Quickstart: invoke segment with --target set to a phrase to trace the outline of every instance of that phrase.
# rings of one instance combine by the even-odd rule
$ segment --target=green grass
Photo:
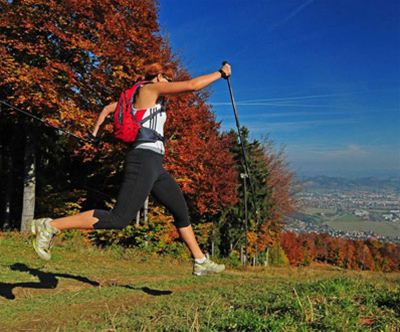
[[[334,219],[324,223],[335,229],[343,231],[361,231],[366,232],[371,231],[384,236],[396,236],[400,235],[400,224],[396,223],[384,222],[383,221],[379,222],[374,221],[364,220],[356,216],[349,214],[338,216]]]
[[[333,222],[339,222],[356,223],[362,222],[365,221],[361,218],[353,214],[349,213],[343,213],[345,214],[338,215],[333,218]]]
[[[305,214],[314,215],[324,214],[325,215],[334,215],[338,212],[337,211],[336,209],[320,208],[312,207],[307,207],[302,210]]]
[[[354,231],[367,232],[373,232],[379,235],[395,237],[396,236],[400,236],[400,223],[395,223],[383,221],[379,218],[380,221],[365,220],[350,213],[335,214],[333,209],[310,208],[306,208],[303,212],[318,219],[318,225],[327,225],[332,228],[341,231],[350,232]],[[324,215],[320,216],[322,212]]]
[[[80,238],[69,239],[57,244],[53,251],[53,259],[49,262],[40,261],[35,255],[27,238],[19,235],[0,234],[0,331],[398,331],[400,325],[400,274],[342,270],[328,266],[316,266],[312,268],[272,267],[267,270],[261,268],[244,270],[228,268],[223,274],[198,278],[191,275],[191,263],[187,260],[154,256],[134,250],[101,250],[85,245]]]

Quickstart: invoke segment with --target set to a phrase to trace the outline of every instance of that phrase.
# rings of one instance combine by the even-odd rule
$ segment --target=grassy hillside
[[[373,232],[380,235],[387,236],[400,236],[400,223],[381,222],[377,222],[373,221],[363,220],[352,215],[346,215],[342,216],[339,216],[335,219],[325,223],[334,229],[342,231],[354,231],[369,232]]]
[[[333,209],[314,208],[308,207],[300,211],[304,214],[300,218],[303,220],[307,220],[311,221],[315,224],[322,225],[327,225],[333,229],[346,232],[352,232],[356,231],[365,232],[373,232],[378,235],[395,237],[400,235],[400,222],[393,223],[395,222],[384,221],[381,217],[379,221],[365,220],[350,213],[339,213]],[[380,214],[385,213],[381,211]]]
[[[77,237],[59,242],[53,253],[53,259],[49,262],[40,261],[34,253],[27,238],[14,234],[0,234],[0,331],[225,331],[398,331],[400,327],[400,273],[361,272],[341,270],[330,266],[317,266],[305,268],[279,267],[239,270],[229,269],[221,275],[201,277],[191,276],[191,262],[170,257],[158,257],[132,250],[111,249],[101,250],[86,245]]]

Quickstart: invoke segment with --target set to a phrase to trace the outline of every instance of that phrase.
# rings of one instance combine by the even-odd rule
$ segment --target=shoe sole
[[[213,272],[201,272],[199,273],[193,273],[194,276],[198,276],[199,277],[204,276],[216,274]]]

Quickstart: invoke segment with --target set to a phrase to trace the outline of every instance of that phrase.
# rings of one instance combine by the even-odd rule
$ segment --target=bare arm
[[[147,87],[150,91],[158,96],[178,94],[180,93],[197,91],[202,89],[217,80],[221,78],[221,73],[218,71],[208,74],[202,75],[186,81],[176,82],[161,82],[149,85]],[[229,64],[226,64],[221,68],[228,76],[231,75],[231,69]]]
[[[180,93],[197,91],[207,86],[213,82],[221,78],[221,73],[215,72],[210,74],[199,76],[190,80],[177,82],[161,82],[150,85],[148,87],[149,90],[153,90],[158,96],[178,94]]]
[[[117,102],[113,102],[105,107],[104,108],[101,113],[100,113],[96,123],[94,129],[92,133],[93,136],[96,136],[98,132],[100,127],[103,123],[108,115],[114,111],[117,105]]]

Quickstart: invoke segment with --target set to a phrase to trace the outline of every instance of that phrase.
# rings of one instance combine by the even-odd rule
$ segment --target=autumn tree
[[[283,227],[283,218],[294,209],[290,191],[291,187],[292,175],[284,159],[283,151],[275,152],[271,140],[265,139],[263,143],[257,140],[249,141],[249,130],[243,126],[241,130],[244,144],[248,159],[250,177],[254,190],[254,197],[249,181],[247,181],[248,205],[248,232],[245,237],[244,220],[244,184],[243,179],[239,178],[240,183],[239,192],[240,202],[227,212],[221,227],[221,236],[225,240],[221,248],[224,253],[228,253],[232,248],[245,245],[247,238],[248,252],[256,262],[260,253],[266,256],[266,250],[279,241],[279,237]],[[229,135],[236,137],[236,143],[231,150],[234,155],[239,175],[245,172],[241,148],[238,141],[238,137],[232,129]]]
[[[288,258],[291,265],[298,265],[304,262],[305,253],[302,249],[301,244],[300,246],[299,236],[297,235],[293,232],[283,232],[281,235],[280,239],[280,243]]]
[[[84,135],[94,120],[93,111],[115,98],[119,91],[135,78],[146,60],[164,60],[163,44],[162,39],[157,33],[156,6],[153,1],[94,1],[90,0],[74,1],[27,1],[1,1],[0,24],[2,35],[0,42],[0,63],[1,99],[44,119],[53,124],[67,128],[79,135]],[[27,119],[18,119],[14,116],[14,131],[20,132],[25,147],[24,204],[27,215],[21,226],[24,230],[34,213],[36,171],[36,158],[38,150],[44,147],[52,148],[52,143],[58,139],[53,135],[46,142],[39,136],[37,124]]]
[[[257,247],[259,252],[264,252],[275,243],[279,243],[279,237],[283,229],[285,217],[294,212],[296,204],[293,188],[294,186],[294,175],[286,161],[283,149],[276,151],[273,145],[273,141],[267,137],[263,139],[263,156],[264,162],[268,171],[268,175],[266,179],[265,186],[270,193],[268,205],[266,205],[268,212],[265,220],[263,220],[260,226],[257,239]]]
[[[132,0],[102,1],[85,0],[47,1],[1,1],[1,27],[0,54],[1,99],[47,121],[53,125],[65,128],[80,136],[84,136],[94,123],[97,113],[108,103],[117,99],[121,91],[131,86],[135,80],[142,76],[143,65],[155,61],[167,64],[178,73],[176,79],[189,79],[189,75],[173,56],[166,39],[159,34],[156,2],[151,0],[137,2]],[[100,196],[109,205],[118,191],[125,147],[113,141],[111,123],[105,124],[103,143],[96,153],[87,145],[80,145],[77,141],[58,136],[55,132],[24,116],[7,109],[7,118],[0,118],[2,137],[2,175],[10,174],[11,168],[21,173],[17,162],[22,150],[25,155],[25,170],[24,180],[31,195],[23,195],[30,202],[29,219],[33,218],[34,210],[36,173],[41,172],[38,183],[41,193],[51,197],[51,191],[63,190],[77,193],[76,199],[82,201],[82,190],[95,186],[94,196]],[[218,131],[219,125],[206,102],[207,92],[170,98],[168,108],[166,166],[177,179],[187,197],[194,220],[210,221],[225,207],[236,202],[236,171],[233,167],[233,159],[229,152],[230,140],[221,136]],[[6,215],[7,207],[13,205],[13,189],[21,179],[14,174],[1,194],[2,209]],[[36,204],[40,213],[45,212],[44,206],[50,202],[43,200],[45,204]],[[22,133],[17,138],[13,137],[12,132]],[[84,202],[89,207],[90,197]],[[60,183],[71,184],[61,188]]]
[[[167,148],[166,159],[166,167],[174,175],[190,202],[193,209],[193,217],[200,220],[209,221],[227,207],[234,205],[237,201],[236,191],[238,184],[234,158],[229,150],[232,144],[232,138],[219,134],[220,124],[216,122],[215,116],[211,111],[210,106],[203,102],[208,98],[208,90],[194,94],[187,94],[177,97],[170,97],[168,114],[170,118],[166,125]],[[178,79],[189,79],[188,74],[181,70],[181,75]]]
[[[240,184],[238,191],[239,199],[238,203],[227,210],[221,221],[220,229],[221,239],[221,251],[225,256],[234,248],[238,249],[240,246],[244,246],[247,238],[251,244],[256,245],[256,237],[252,236],[256,234],[260,225],[257,221],[266,219],[269,212],[268,206],[270,193],[266,185],[268,171],[263,160],[263,150],[260,142],[256,141],[250,142],[248,137],[250,132],[244,126],[241,130],[244,144],[247,155],[251,180],[256,195],[252,197],[252,191],[248,179],[246,184],[247,188],[248,222],[247,230],[248,234],[245,233],[245,218],[244,203],[245,195],[243,178],[240,175],[245,173],[242,152],[238,139],[238,136],[233,129],[227,134],[235,139],[234,143],[231,148],[231,153],[233,154],[237,171],[237,180]],[[256,251],[248,248],[251,253]],[[257,216],[256,209],[260,210]],[[253,202],[257,203],[255,207]]]
[[[301,245],[303,249],[304,260],[303,263],[305,265],[309,265],[314,261],[315,257],[315,238],[316,234],[314,233],[308,233],[307,236],[301,236],[300,239]]]
[[[324,262],[344,268],[349,269],[355,269],[385,271],[400,271],[400,245],[392,243],[383,243],[371,238],[364,240],[356,240],[341,238],[335,238],[325,233],[320,234],[316,233],[305,233],[283,232],[281,235],[281,245],[290,261],[292,265],[308,264],[313,261],[318,262]],[[309,263],[307,257],[314,257]],[[302,244],[305,251],[301,251]]]

